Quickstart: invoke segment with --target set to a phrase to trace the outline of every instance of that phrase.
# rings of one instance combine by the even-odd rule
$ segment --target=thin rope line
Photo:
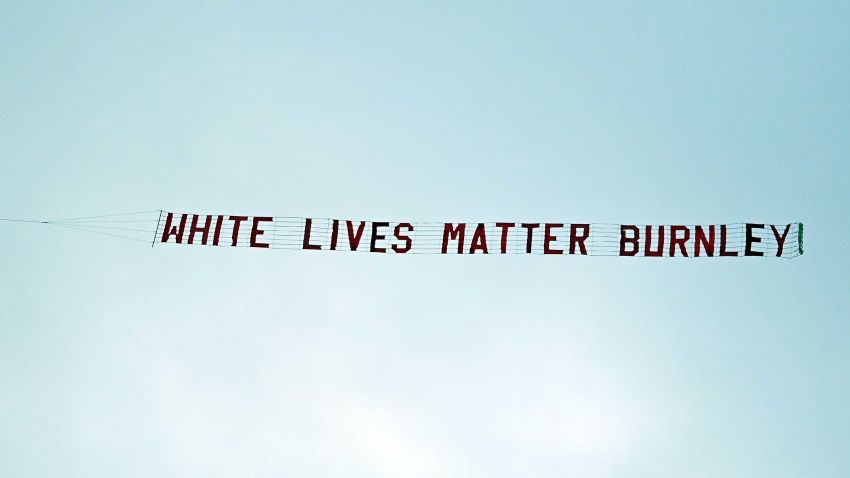
[[[48,222],[47,224],[59,227],[67,228],[76,230],[86,232],[103,235],[124,239],[147,243],[149,241],[126,236],[110,233],[97,231],[64,224]]]
[[[33,223],[40,223],[45,224],[49,223],[47,221],[37,220],[11,219],[13,218],[0,218],[0,221],[11,222]]]
[[[62,219],[58,219],[47,221],[52,223],[59,222],[65,222],[82,220],[89,219],[95,219],[99,218],[120,216],[129,215],[143,214],[148,213],[159,212],[159,210],[150,210],[146,211],[142,211],[122,213],[110,214],[104,215],[83,217]]]
[[[71,224],[94,223],[126,223],[149,222],[155,222],[151,219],[143,219],[141,220],[89,220],[67,221],[45,221],[48,222],[58,222]]]
[[[81,228],[96,229],[103,229],[123,231],[134,232],[143,232],[147,234],[154,232],[147,229],[141,229],[125,228],[104,226],[94,225],[78,224],[76,223],[72,224],[66,223],[57,223],[49,222],[45,224],[53,225],[72,226]]]

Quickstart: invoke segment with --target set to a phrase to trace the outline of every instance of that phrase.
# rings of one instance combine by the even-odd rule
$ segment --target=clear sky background
[[[0,475],[20,477],[279,476],[306,477],[810,477],[850,477],[850,293],[847,222],[850,202],[850,8],[846,2],[638,2],[322,3],[90,3],[2,2],[0,14],[0,217],[55,218],[152,209],[396,220],[529,220],[648,223],[805,222],[806,254],[798,259],[667,260],[524,256],[494,257],[393,256],[173,247],[157,247],[47,226],[0,223]]]

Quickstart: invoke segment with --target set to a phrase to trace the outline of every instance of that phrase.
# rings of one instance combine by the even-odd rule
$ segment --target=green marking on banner
[[[803,223],[798,223],[798,250],[799,254],[803,255]]]

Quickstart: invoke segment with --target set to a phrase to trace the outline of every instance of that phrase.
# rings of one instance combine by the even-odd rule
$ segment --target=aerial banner
[[[803,223],[647,224],[494,221],[490,222],[442,222],[378,221],[299,217],[177,213],[161,211],[152,243],[299,250],[314,252],[363,252],[385,254],[499,255],[510,254],[525,254],[579,256],[666,257],[767,257],[792,258],[803,254]]]

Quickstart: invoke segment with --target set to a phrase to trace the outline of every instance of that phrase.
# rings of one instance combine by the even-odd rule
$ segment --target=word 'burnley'
[[[802,223],[781,224],[747,223],[699,225],[657,225],[515,222],[446,223],[415,222],[361,221],[291,217],[228,215],[175,214],[169,212],[158,223],[156,237],[163,243],[192,244],[219,246],[384,253],[589,255],[667,257],[714,257],[759,256],[793,257],[802,254]]]

